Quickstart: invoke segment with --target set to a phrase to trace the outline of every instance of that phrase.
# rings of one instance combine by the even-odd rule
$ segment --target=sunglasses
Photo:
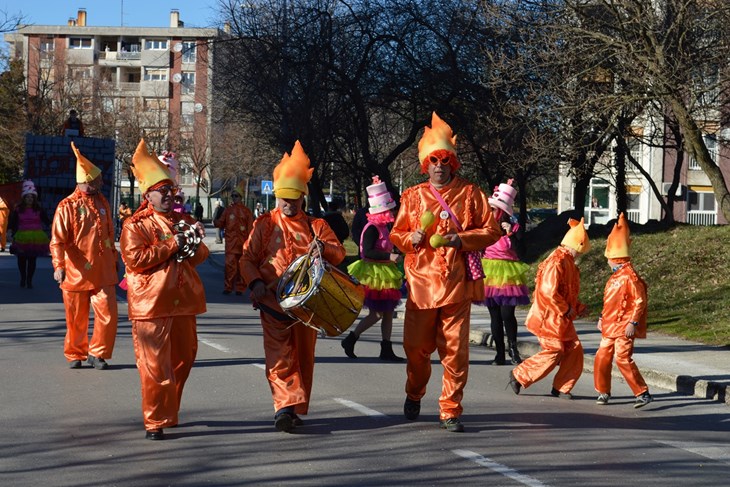
[[[431,165],[438,166],[446,166],[450,165],[451,161],[451,156],[447,156],[443,158],[438,158],[438,157],[434,155],[430,155],[428,159]]]
[[[234,193],[230,196],[232,196],[232,198],[241,198],[241,195]]]
[[[154,191],[159,192],[163,197],[169,195],[169,194],[173,194],[173,195],[177,193],[179,189],[177,186],[173,186],[167,185],[151,190]]]

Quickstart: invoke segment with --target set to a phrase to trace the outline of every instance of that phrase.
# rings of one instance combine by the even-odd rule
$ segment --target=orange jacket
[[[635,271],[631,262],[627,262],[614,272],[605,285],[601,327],[603,336],[613,338],[625,336],[625,330],[628,322],[636,322],[635,333],[635,338],[646,338],[647,298],[647,285]]]
[[[240,255],[243,251],[243,246],[249,235],[253,227],[254,217],[250,209],[241,203],[234,203],[225,209],[220,217],[214,221],[214,225],[225,230],[225,252]]]
[[[533,303],[526,319],[526,328],[535,335],[542,338],[550,338],[566,341],[578,339],[572,320],[586,308],[578,299],[580,288],[580,274],[573,257],[569,250],[561,246],[554,251],[539,265],[535,281],[535,291],[533,297]]]
[[[323,219],[309,217],[301,211],[294,217],[286,217],[278,207],[255,220],[252,232],[243,249],[243,254],[240,260],[241,274],[247,286],[259,278],[267,285],[276,281],[296,258],[307,253],[312,237],[309,227],[323,244],[323,256],[330,264],[337,265],[345,258],[346,251],[331,229]]]
[[[141,320],[184,315],[196,315],[206,312],[206,301],[204,288],[195,267],[206,260],[209,254],[208,248],[201,242],[193,256],[180,262],[176,261],[175,256],[179,248],[175,239],[173,225],[182,219],[193,225],[197,222],[192,216],[173,212],[165,214],[155,212],[150,206],[139,211],[127,220],[122,231],[120,242],[122,257],[127,269],[128,299],[128,318]]]
[[[118,282],[117,267],[117,253],[114,243],[114,228],[109,204],[103,194],[87,195],[78,189],[59,203],[52,222],[50,249],[54,270],[64,269],[66,276],[60,287],[64,290],[71,291],[91,290],[110,285],[114,285]]]
[[[482,300],[484,291],[482,280],[470,281],[466,280],[466,265],[464,251],[481,250],[495,243],[501,236],[501,231],[491,212],[486,195],[476,186],[458,177],[454,177],[450,183],[438,190],[443,199],[449,206],[463,228],[461,233],[450,218],[441,218],[442,207],[430,189],[430,182],[422,183],[403,192],[401,199],[401,206],[389,239],[406,255],[404,265],[409,288],[409,300],[416,308],[431,309],[468,300]],[[436,217],[436,223],[427,230],[425,240],[415,249],[411,240],[412,233],[421,228],[420,219],[425,210],[430,210]],[[450,247],[432,248],[428,241],[435,232],[444,235],[448,233],[458,233],[462,243],[461,249]]]

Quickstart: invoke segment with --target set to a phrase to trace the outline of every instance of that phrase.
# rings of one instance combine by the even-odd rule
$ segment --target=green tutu
[[[395,263],[384,263],[361,260],[357,260],[347,267],[348,273],[364,285],[374,290],[395,289],[400,290],[403,282],[403,273],[400,271]]]
[[[526,274],[529,269],[528,265],[522,262],[517,261],[490,259],[482,259],[482,264],[485,275],[484,284],[491,287],[520,286],[527,285],[527,281]]]

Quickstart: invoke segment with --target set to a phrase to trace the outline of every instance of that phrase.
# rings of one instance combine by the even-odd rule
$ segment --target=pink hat
[[[163,151],[161,155],[158,156],[158,158],[168,169],[172,177],[173,182],[176,182],[176,178],[178,170],[179,164],[176,158],[176,153],[169,151]]]
[[[513,215],[513,206],[517,191],[512,185],[513,179],[509,179],[506,184],[503,183],[496,187],[493,195],[488,200],[489,204],[494,207],[501,209],[511,216]]]
[[[368,194],[369,210],[369,214],[376,214],[385,212],[395,208],[396,204],[391,195],[388,191],[384,182],[381,182],[378,176],[373,176],[373,185],[367,186],[366,190]]]
[[[32,194],[36,196],[38,195],[36,188],[32,180],[24,180],[22,184],[21,191],[21,197],[24,197],[25,195]]]

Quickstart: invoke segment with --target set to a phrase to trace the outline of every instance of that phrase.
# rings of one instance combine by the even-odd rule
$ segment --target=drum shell
[[[283,290],[286,286],[286,282],[280,282],[277,297],[282,308],[289,315],[307,325],[318,329],[328,336],[338,336],[347,330],[357,318],[362,308],[364,301],[364,287],[348,275],[326,262],[323,262],[321,272],[317,272],[317,279],[313,282],[310,290],[297,303],[288,303],[286,294]],[[295,268],[300,264],[302,256],[293,262],[287,270]],[[285,272],[283,277],[289,276],[288,282],[295,279],[289,272]]]

